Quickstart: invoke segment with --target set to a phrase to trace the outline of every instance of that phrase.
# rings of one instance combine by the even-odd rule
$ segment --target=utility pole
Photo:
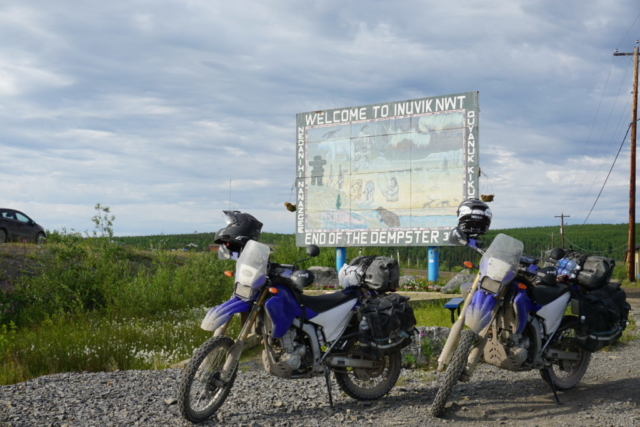
[[[564,215],[563,213],[559,216],[554,216],[561,218],[561,236],[562,246],[563,250],[565,246],[565,242],[564,223],[564,218],[567,218],[571,216],[567,215]]]
[[[635,211],[636,183],[636,135],[637,115],[638,93],[638,62],[639,52],[638,41],[636,41],[633,53],[622,53],[614,50],[614,56],[633,56],[634,60],[634,75],[633,90],[632,113],[630,143],[630,181],[629,204],[629,226],[628,249],[628,263],[627,268],[628,278],[631,282],[635,282],[635,222],[636,218]]]

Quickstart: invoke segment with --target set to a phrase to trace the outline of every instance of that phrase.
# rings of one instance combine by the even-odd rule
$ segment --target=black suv
[[[44,228],[39,225],[25,214],[17,210],[0,208],[0,244],[10,240],[19,241],[26,239],[40,244],[45,242],[46,236]]]

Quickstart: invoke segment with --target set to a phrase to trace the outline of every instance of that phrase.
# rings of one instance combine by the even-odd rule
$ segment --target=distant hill
[[[585,253],[610,257],[616,259],[619,263],[624,260],[627,247],[628,231],[628,224],[592,224],[588,225],[565,225],[565,248],[571,248]],[[541,257],[543,252],[554,247],[561,247],[562,243],[559,226],[554,227],[538,227],[492,230],[481,240],[488,245],[498,233],[507,234],[524,242],[524,252],[529,255]],[[196,244],[195,250],[206,251],[213,242],[215,233],[198,233],[192,234],[118,237],[114,239],[118,242],[135,246],[141,249],[150,249],[179,250],[191,244]],[[372,248],[363,248],[362,254],[375,254],[398,257],[402,267],[424,268],[426,264],[427,247],[408,247],[400,248],[388,247]],[[449,270],[466,260],[477,261],[477,254],[467,248],[451,247],[442,247],[439,252],[441,269]],[[265,233],[261,237],[261,241],[275,246],[295,248],[294,234]],[[330,248],[321,250],[327,255],[313,261],[322,261],[318,264],[334,265],[335,261]],[[360,248],[349,248],[348,260],[358,254]],[[640,243],[640,239],[637,235],[636,240]]]

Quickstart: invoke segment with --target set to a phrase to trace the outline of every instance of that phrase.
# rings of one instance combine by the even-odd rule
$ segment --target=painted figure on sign
[[[369,168],[369,163],[371,159],[371,151],[373,143],[373,139],[370,135],[369,125],[365,125],[359,132],[358,138],[354,139],[354,161],[353,165],[354,171],[356,171]]]
[[[355,180],[351,182],[351,190],[350,195],[351,199],[357,201],[361,200],[362,196],[362,180],[358,179]]]
[[[365,185],[364,193],[366,202],[373,202],[374,200],[374,194],[375,186],[373,182],[374,181],[368,181]]]
[[[380,222],[384,223],[388,227],[394,228],[396,227],[400,227],[401,223],[399,217],[393,212],[386,209],[382,207],[379,207],[374,210],[380,215]]]
[[[324,165],[328,162],[322,159],[321,155],[316,155],[313,161],[309,162],[309,165],[312,166],[311,175],[311,185],[318,186],[323,186]]]
[[[393,202],[398,201],[399,195],[399,186],[396,177],[391,177],[389,184],[385,192],[386,200],[389,202]]]

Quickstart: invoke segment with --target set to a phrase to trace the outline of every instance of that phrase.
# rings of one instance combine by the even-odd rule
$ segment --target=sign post
[[[438,247],[429,247],[427,253],[428,251],[428,263],[427,267],[428,271],[428,281],[433,282],[437,281],[439,277],[439,252]]]
[[[336,248],[336,271],[338,271],[339,272],[342,267],[346,262],[346,247],[340,247]]]

